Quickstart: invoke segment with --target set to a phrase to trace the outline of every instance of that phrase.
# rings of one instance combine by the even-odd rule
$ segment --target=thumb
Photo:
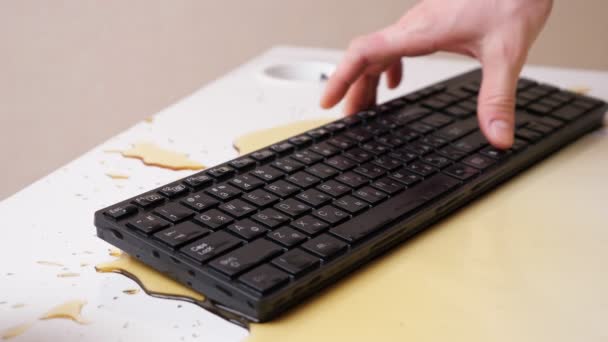
[[[518,78],[522,67],[522,63],[514,63],[503,59],[497,59],[487,60],[483,62],[483,71],[481,87],[478,100],[478,118],[480,127],[482,131],[491,144],[497,148],[504,149],[510,148],[514,140],[514,128],[515,95]]]

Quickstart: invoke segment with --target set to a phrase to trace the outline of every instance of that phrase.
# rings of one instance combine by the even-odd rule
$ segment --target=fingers
[[[436,48],[434,38],[429,34],[424,34],[421,24],[410,20],[407,24],[390,26],[378,32],[355,39],[348,48],[342,61],[328,81],[320,103],[323,108],[330,108],[339,102],[345,95],[350,87],[362,75],[372,69],[372,73],[378,74],[390,65],[391,67],[389,82],[395,86],[399,83],[401,72],[397,75],[401,68],[400,64],[394,65],[402,56],[414,56],[434,52]],[[429,26],[425,22],[424,27]]]
[[[388,88],[393,89],[397,87],[400,83],[402,78],[402,64],[401,59],[399,59],[391,65],[386,71],[387,83]]]
[[[513,63],[502,59],[493,59],[484,61],[483,66],[483,77],[478,102],[478,117],[481,130],[492,145],[501,149],[507,149],[513,144],[514,138],[514,124],[515,96],[518,77],[521,70],[521,63],[517,62]]]
[[[344,114],[349,115],[370,107],[376,104],[377,87],[379,82],[379,75],[363,75],[351,86],[347,94]]]

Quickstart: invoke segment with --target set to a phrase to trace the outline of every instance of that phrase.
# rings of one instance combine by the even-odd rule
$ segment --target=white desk
[[[191,304],[149,297],[144,294],[128,295],[121,293],[124,289],[137,287],[132,281],[120,275],[95,273],[93,265],[110,259],[107,252],[110,246],[95,236],[92,213],[97,209],[186,175],[189,171],[173,171],[144,165],[138,160],[128,159],[103,151],[126,148],[137,141],[151,141],[172,150],[188,153],[193,159],[210,166],[237,155],[231,145],[234,137],[257,128],[269,127],[299,119],[338,116],[339,108],[325,113],[316,106],[323,86],[317,82],[295,82],[276,80],[264,75],[262,71],[268,66],[306,61],[337,62],[341,52],[328,50],[282,47],[273,49],[154,116],[153,123],[141,122],[0,203],[0,304],[0,330],[35,319],[52,307],[71,299],[87,300],[82,315],[92,323],[83,326],[67,320],[40,321],[14,341],[117,341],[146,340],[151,341],[194,340],[209,341],[213,340],[234,341],[243,339],[249,332],[218,318]],[[405,81],[399,89],[393,91],[381,90],[380,101],[475,67],[476,63],[432,58],[408,60],[405,67]],[[602,72],[527,66],[524,75],[566,87],[587,86],[595,96],[608,99],[608,72]],[[608,317],[608,294],[591,283],[589,289],[599,305],[594,311]],[[587,272],[605,272],[608,267],[607,253],[596,256],[604,261],[589,266],[581,258],[579,267],[590,267]],[[588,317],[592,328],[587,337],[598,337],[607,332],[591,322],[602,317]],[[586,199],[563,199],[571,201],[585,200],[606,203],[607,192],[603,190]],[[131,179],[117,180],[106,177],[105,172],[119,172],[129,174]],[[476,241],[477,247],[492,253],[491,238]],[[69,269],[38,264],[37,260],[63,263]],[[57,274],[68,271],[80,273],[78,277],[58,278]],[[593,239],[608,242],[608,228]],[[594,132],[594,139],[608,139],[605,127],[603,132]],[[507,254],[510,263],[527,263]],[[597,186],[606,188],[605,179],[597,177]],[[577,254],[578,250],[564,250],[563,254]],[[562,279],[568,282],[569,275],[564,273]],[[19,303],[25,304],[20,308],[12,308]],[[2,167],[10,167],[10,162],[5,162]],[[595,165],[581,165],[592,169]],[[342,337],[338,331],[333,337]],[[581,303],[582,311],[587,303]]]

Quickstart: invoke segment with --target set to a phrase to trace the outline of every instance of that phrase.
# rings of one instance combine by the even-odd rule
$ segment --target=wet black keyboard
[[[98,211],[94,218],[100,237],[162,272],[204,294],[221,309],[253,321],[269,320],[344,275],[563,146],[599,126],[607,107],[604,102],[525,79],[518,82],[515,143],[510,150],[500,150],[490,146],[478,128],[475,112],[481,71],[475,70],[320,127]]]

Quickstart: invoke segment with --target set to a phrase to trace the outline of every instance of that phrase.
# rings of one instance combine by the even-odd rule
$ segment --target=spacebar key
[[[356,217],[340,225],[330,229],[331,233],[352,243],[361,239],[392,222],[413,211],[421,206],[445,193],[460,184],[458,180],[443,174],[438,174],[429,178],[416,187],[406,190],[400,194]]]

